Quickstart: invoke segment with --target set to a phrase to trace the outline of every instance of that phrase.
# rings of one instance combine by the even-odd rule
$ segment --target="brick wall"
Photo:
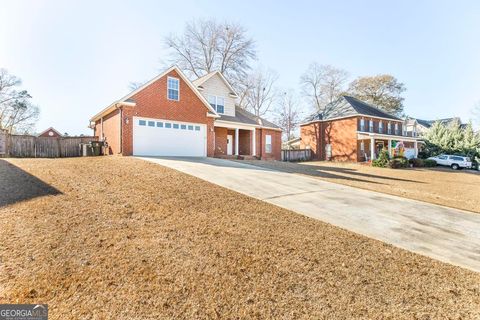
[[[56,131],[52,130],[49,130],[45,132],[38,136],[41,137],[60,137],[60,136]],[[53,134],[51,135],[50,136],[50,131]]]
[[[282,145],[281,136],[281,131],[274,130],[262,128],[263,129],[257,129],[256,133],[257,139],[256,147],[257,151],[256,155],[262,159],[269,160],[281,160],[281,143]],[[265,147],[267,134],[272,136],[272,152],[267,154]]]
[[[133,151],[133,116],[170,120],[175,121],[181,121],[206,124],[207,136],[207,156],[213,156],[214,152],[214,135],[213,118],[206,116],[208,110],[200,99],[180,77],[174,69],[170,73],[159,79],[131,97],[136,103],[135,107],[128,108],[124,107],[122,137],[123,135],[123,155],[131,155]],[[180,88],[179,101],[167,100],[167,76],[175,77],[180,80]]]
[[[252,131],[250,130],[239,130],[239,154],[242,155],[251,155],[251,151],[253,143],[252,142]]]
[[[219,127],[215,127],[215,146],[214,155],[227,155],[227,133],[228,129],[226,128]]]
[[[103,132],[111,148],[111,154],[120,153],[131,156],[133,152],[133,117],[141,117],[207,124],[207,156],[227,154],[227,134],[231,134],[233,138],[232,145],[232,154],[235,150],[235,131],[224,128],[214,127],[214,118],[206,116],[208,110],[204,104],[174,70],[137,93],[132,98],[136,103],[135,107],[121,106],[121,115],[122,119],[120,122],[120,111],[116,110],[103,118]],[[281,131],[257,128],[256,139],[257,154],[263,158],[281,160]],[[167,79],[168,75],[180,79],[180,101],[172,101],[167,99]],[[251,154],[251,130],[240,130],[239,154]],[[272,135],[272,152],[267,154],[264,147],[266,134]],[[95,135],[101,136],[100,119],[95,124]]]
[[[316,122],[306,125],[300,126],[301,137],[300,148],[303,149],[307,149],[307,148],[311,149],[312,155],[312,159],[317,160],[322,160],[324,159],[320,133],[321,127],[320,122]]]
[[[379,123],[382,122],[383,124],[383,134],[387,134],[388,132],[388,124],[390,121],[391,125],[392,135],[396,134],[395,131],[395,123],[399,124],[398,125],[399,133],[401,136],[403,133],[403,125],[402,121],[379,119],[370,117],[358,117],[357,120],[357,129],[361,132],[361,128],[360,123],[362,118],[364,119],[364,121],[365,127],[364,132],[369,132],[369,128],[370,120],[374,121],[373,122],[373,132],[378,133],[379,133]]]
[[[109,154],[117,154],[121,152],[120,141],[120,110],[115,110],[107,115],[103,117],[103,126],[102,124],[102,120],[97,120],[95,123],[94,135],[99,137],[100,140],[105,139],[109,146],[108,150]]]
[[[301,148],[305,148],[309,147],[312,151],[312,157],[316,160],[327,160],[326,149],[327,144],[331,144],[331,160],[336,161],[357,161],[357,137],[356,133],[357,129],[357,118],[355,117],[329,121],[310,123],[301,127],[301,136],[302,140],[301,144]]]

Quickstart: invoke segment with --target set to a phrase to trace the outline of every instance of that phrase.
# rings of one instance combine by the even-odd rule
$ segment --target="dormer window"
[[[167,96],[168,100],[180,101],[179,100],[179,79],[171,77],[168,77],[167,80]]]
[[[208,97],[208,102],[217,113],[223,114],[224,112],[225,99],[222,97],[210,95]]]

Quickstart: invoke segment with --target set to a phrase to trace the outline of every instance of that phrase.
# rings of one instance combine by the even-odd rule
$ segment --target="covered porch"
[[[414,137],[399,136],[373,133],[358,133],[357,138],[357,149],[358,151],[357,158],[359,162],[366,161],[370,161],[377,158],[383,149],[387,149],[390,157],[399,156],[403,156],[409,158],[417,158],[418,156],[419,139]]]
[[[256,127],[241,124],[227,123],[223,123],[216,120],[214,129],[215,139],[215,148],[214,157],[243,157],[247,156],[254,157],[256,156]]]

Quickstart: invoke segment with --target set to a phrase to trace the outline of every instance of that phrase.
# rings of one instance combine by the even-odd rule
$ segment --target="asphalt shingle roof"
[[[458,117],[454,117],[452,118],[447,118],[435,120],[428,120],[416,119],[417,122],[421,125],[427,128],[430,128],[435,122],[439,122],[444,125],[449,125],[457,120],[460,125],[463,129],[466,125],[467,124],[462,124],[460,118]]]
[[[264,127],[279,129],[279,127],[273,123],[263,118],[259,117],[257,122],[257,117],[253,114],[238,106],[235,106],[235,116],[229,116],[221,114],[219,120],[231,122],[243,123],[251,125],[260,125]]]
[[[369,104],[350,96],[345,95],[338,99],[338,100],[327,105],[326,110],[323,114],[317,114],[312,117],[311,120],[327,120],[336,118],[340,118],[358,115],[365,115],[375,117],[385,118],[395,120],[401,120],[401,119],[382,110],[374,106]]]

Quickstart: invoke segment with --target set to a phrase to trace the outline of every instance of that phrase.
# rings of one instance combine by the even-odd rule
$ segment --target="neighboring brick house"
[[[110,154],[157,156],[187,156],[230,157],[253,156],[263,159],[281,159],[281,129],[269,121],[255,116],[236,105],[237,94],[220,72],[213,72],[193,81],[189,81],[178,67],[171,67],[163,73],[123,98],[116,101],[90,119],[94,134],[108,143]]]
[[[404,155],[410,158],[418,156],[418,137],[407,137],[403,129],[403,120],[355,98],[348,96],[343,96],[338,100],[328,105],[325,112],[314,116],[308,122],[301,125],[301,148],[311,148],[313,158],[317,160],[350,161],[355,162],[368,161],[377,157],[382,149],[387,149],[391,155]]]
[[[63,136],[60,132],[56,130],[52,127],[50,127],[39,134],[36,136],[41,137],[61,137]]]

